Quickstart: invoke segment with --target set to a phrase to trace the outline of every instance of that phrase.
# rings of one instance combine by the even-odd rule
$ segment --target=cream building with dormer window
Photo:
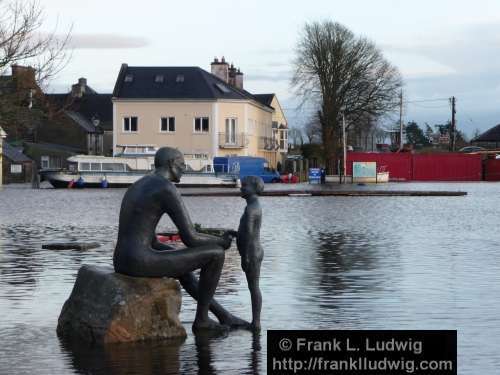
[[[212,74],[198,67],[133,67],[123,64],[117,79],[113,94],[113,154],[118,155],[126,149],[151,150],[163,146],[177,147],[185,156],[186,162],[194,169],[200,169],[211,164],[215,156],[256,156],[266,158],[274,168],[287,149],[287,123],[275,95],[253,95],[243,89],[243,74],[222,60],[215,59],[211,65]]]

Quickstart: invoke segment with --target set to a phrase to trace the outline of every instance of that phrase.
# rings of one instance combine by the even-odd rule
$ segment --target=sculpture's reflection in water
[[[151,342],[111,344],[100,346],[94,346],[90,347],[84,343],[60,340],[60,344],[63,352],[67,354],[72,366],[76,372],[86,374],[109,374],[113,375],[146,374],[181,374],[180,361],[180,350],[185,340],[174,340]]]
[[[209,375],[227,372],[223,368],[216,368],[214,364],[218,363],[231,368],[231,372],[235,371],[241,374],[261,375],[261,333],[253,333],[251,337],[251,347],[246,358],[242,361],[227,357],[224,361],[220,361],[221,351],[224,346],[239,345],[243,342],[248,343],[250,337],[248,332],[235,331],[228,334],[206,333],[197,335],[186,340],[171,340],[135,343],[110,344],[99,346],[89,346],[84,343],[60,340],[61,351],[65,354],[69,366],[79,373],[96,375],[105,374],[115,375],[136,374],[146,375],[165,374],[190,374]]]

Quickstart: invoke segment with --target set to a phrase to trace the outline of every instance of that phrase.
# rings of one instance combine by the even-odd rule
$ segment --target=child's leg
[[[262,303],[262,297],[259,285],[260,272],[261,262],[257,262],[247,270],[246,275],[247,281],[251,296],[252,308],[252,325],[254,329],[259,330],[261,327],[260,322],[260,318]]]

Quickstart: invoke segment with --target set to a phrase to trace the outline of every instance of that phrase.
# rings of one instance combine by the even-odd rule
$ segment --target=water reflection
[[[313,249],[314,259],[313,263],[314,271],[307,274],[307,278],[313,278],[313,284],[317,286],[321,292],[314,296],[320,299],[326,295],[337,295],[347,292],[351,292],[368,291],[374,288],[375,284],[367,283],[365,279],[367,274],[372,270],[377,268],[378,257],[375,238],[372,237],[368,238],[364,233],[356,232],[347,233],[345,232],[329,232],[321,231],[308,236],[313,239]]]
[[[36,252],[34,252],[29,240],[29,233],[26,228],[18,227],[20,229],[8,227],[6,228],[0,227],[0,237],[3,241],[0,245],[1,252],[0,263],[0,276],[1,284],[5,283],[11,286],[2,288],[2,295],[9,299],[14,300],[21,298],[18,291],[22,290],[23,294],[34,290],[36,286],[39,276],[43,270],[41,266],[40,258],[36,256]]]
[[[73,342],[64,340],[60,340],[60,346],[62,351],[66,356],[77,373],[90,374],[110,374],[114,375],[131,374],[179,374],[181,369],[180,358],[180,350],[183,344],[184,340],[172,340],[153,342],[110,344],[102,346],[96,346],[90,347],[85,345],[80,342]]]
[[[214,359],[212,355],[212,346],[217,346],[217,342],[227,337],[227,334],[205,334],[199,334],[195,336],[195,344],[197,355],[196,354],[197,362],[198,375],[213,375],[217,373],[214,364]],[[196,369],[190,369],[192,373],[196,373]]]
[[[219,334],[210,333],[194,335],[194,339],[169,340],[135,343],[111,344],[100,346],[88,346],[79,342],[74,342],[60,338],[59,343],[63,355],[71,368],[78,373],[97,375],[104,374],[118,375],[127,374],[170,374],[174,375],[185,374],[214,375],[227,372],[254,375],[261,375],[261,333],[255,333],[250,336],[239,332]],[[243,361],[234,357],[229,353],[225,353],[222,361],[217,357],[216,353],[221,350],[225,350],[228,342],[232,345],[238,345],[251,339],[251,344]]]

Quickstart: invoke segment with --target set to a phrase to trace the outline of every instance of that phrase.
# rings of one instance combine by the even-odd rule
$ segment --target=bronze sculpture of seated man
[[[196,315],[193,324],[193,331],[208,329],[225,329],[225,327],[249,327],[248,323],[232,315],[219,305],[213,298],[223,267],[226,249],[231,245],[231,236],[226,232],[221,238],[196,232],[181,197],[173,183],[179,182],[186,167],[182,153],[173,148],[163,147],[158,150],[155,156],[155,171],[143,177],[132,185],[124,195],[120,211],[118,237],[113,260],[115,271],[126,275],[140,277],[170,277],[178,279],[185,290],[198,301]],[[177,228],[182,241],[187,248],[175,249],[157,240],[155,229],[160,219],[166,212]],[[209,309],[219,319],[220,325],[209,318],[208,313]],[[201,269],[199,280],[191,272]]]

